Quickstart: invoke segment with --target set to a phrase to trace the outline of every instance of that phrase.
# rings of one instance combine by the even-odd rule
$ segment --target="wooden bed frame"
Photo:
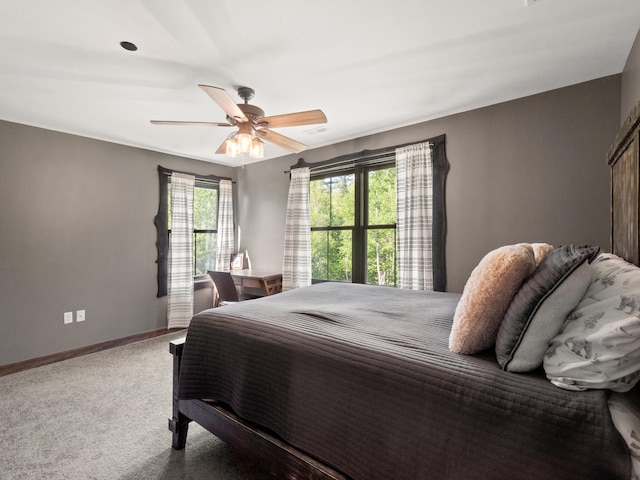
[[[619,131],[607,155],[607,162],[611,169],[611,236],[612,252],[633,264],[640,265],[640,244],[639,240],[640,212],[640,190],[639,181],[640,159],[640,102],[638,102],[632,110]]]
[[[173,416],[169,420],[169,428],[173,433],[172,448],[181,449],[185,447],[188,425],[193,420],[226,443],[232,451],[247,458],[252,458],[276,479],[347,480],[345,476],[255,426],[243,421],[219,403],[200,400],[180,400],[177,393],[184,339],[170,342],[170,351],[173,355]],[[640,222],[640,189],[639,180],[640,158],[640,101],[633,110],[619,132],[607,156],[607,162],[612,168],[611,196],[612,252],[635,264],[640,264],[639,226]]]

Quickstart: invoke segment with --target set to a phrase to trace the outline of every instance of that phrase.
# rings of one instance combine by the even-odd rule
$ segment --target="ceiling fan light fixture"
[[[233,158],[236,158],[240,157],[241,152],[237,141],[236,138],[231,138],[226,141],[226,149],[225,154]]]
[[[238,132],[236,136],[237,142],[241,153],[249,153],[251,149],[252,141],[253,137],[251,124],[248,122],[243,122],[238,124]]]
[[[253,158],[258,159],[262,159],[264,156],[264,146],[263,142],[259,139],[255,137],[254,137],[252,141],[251,146],[250,157]]]
[[[252,144],[252,135],[245,133],[239,133],[237,136],[237,142],[239,149],[241,153],[246,153],[250,152]]]

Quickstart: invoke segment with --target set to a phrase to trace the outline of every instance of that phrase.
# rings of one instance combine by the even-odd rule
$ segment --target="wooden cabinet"
[[[623,125],[607,155],[607,162],[612,167],[611,182],[611,226],[612,252],[628,261],[637,265],[640,264],[640,243],[639,239],[640,207],[640,190],[639,186],[640,168],[639,149],[640,137],[640,101],[634,108]]]

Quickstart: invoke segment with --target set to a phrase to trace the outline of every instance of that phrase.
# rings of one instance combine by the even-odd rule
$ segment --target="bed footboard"
[[[170,341],[170,351],[173,356],[173,408],[172,417],[168,420],[169,429],[172,433],[172,448],[177,449],[185,448],[189,422],[194,421],[226,443],[238,459],[249,458],[258,462],[265,471],[275,478],[304,478],[308,480],[347,480],[347,477],[256,427],[245,422],[228,409],[218,403],[201,400],[179,400],[178,395],[179,378],[182,355],[185,339]]]

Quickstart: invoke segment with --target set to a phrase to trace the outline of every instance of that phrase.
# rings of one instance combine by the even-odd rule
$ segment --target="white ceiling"
[[[240,104],[235,88],[247,85],[257,91],[252,103],[273,115],[321,108],[328,117],[325,131],[317,131],[315,126],[281,128],[277,131],[314,148],[594,79],[621,72],[640,26],[640,0],[528,0],[479,0],[244,0],[4,0],[0,6],[0,119],[227,165],[237,165],[239,160],[213,154],[231,129],[218,127],[150,125],[150,119],[226,122],[224,112],[196,85],[200,83],[222,87]],[[264,159],[279,157],[289,152],[267,144]],[[135,52],[125,51],[118,43],[130,40],[140,48]]]

